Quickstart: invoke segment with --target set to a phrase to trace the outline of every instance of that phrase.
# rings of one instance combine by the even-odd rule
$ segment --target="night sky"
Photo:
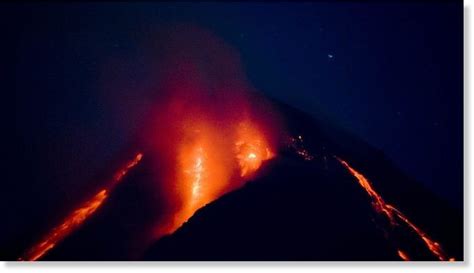
[[[209,3],[180,4],[176,3],[37,4],[5,5],[1,7],[1,16],[13,38],[8,41],[14,48],[10,55],[14,97],[14,161],[9,170],[14,174],[6,192],[12,199],[10,229],[36,221],[13,216],[26,212],[40,219],[36,212],[67,200],[72,203],[90,188],[96,176],[121,151],[137,126],[134,122],[146,111],[130,114],[115,101],[126,101],[137,107],[146,109],[146,94],[140,93],[146,83],[147,54],[140,50],[152,38],[153,29],[165,24],[188,23],[208,29],[238,50],[249,80],[259,90],[316,116],[324,115],[383,151],[400,169],[458,207],[462,207],[463,145],[463,18],[462,3],[358,3],[354,2],[308,3],[278,3],[269,4]],[[22,200],[34,199],[35,209]]]

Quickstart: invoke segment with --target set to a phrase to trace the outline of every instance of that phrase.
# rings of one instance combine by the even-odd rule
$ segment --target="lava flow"
[[[21,261],[35,261],[39,259],[43,256],[50,250],[55,247],[55,245],[81,226],[105,201],[116,184],[119,183],[128,172],[139,163],[143,156],[143,153],[138,153],[136,156],[115,174],[111,185],[107,188],[102,189],[96,194],[67,216],[61,224],[53,228],[41,242],[35,245],[25,253],[27,254],[17,260]]]
[[[419,228],[412,223],[405,215],[392,205],[386,203],[383,199],[373,188],[370,182],[360,173],[354,169],[345,161],[337,157],[336,158],[358,181],[361,186],[366,190],[367,194],[371,197],[373,206],[375,210],[379,213],[385,214],[390,221],[391,225],[397,225],[401,223],[405,223],[409,227],[421,238],[431,253],[435,256],[442,261],[447,261],[448,259],[445,253],[438,242],[434,241],[428,237],[428,235]],[[408,255],[398,249],[399,256],[404,260],[409,260]],[[453,261],[455,259],[451,258],[448,260]]]
[[[410,259],[407,254],[403,251],[402,250],[398,250],[397,253],[401,259],[405,261],[409,261]]]
[[[386,215],[392,225],[396,224],[396,220],[394,215],[394,211],[391,209],[392,207],[386,204],[382,197],[374,190],[370,182],[360,173],[356,171],[350,166],[349,166],[347,162],[336,157],[336,158],[343,166],[347,168],[350,172],[358,181],[361,187],[363,187],[372,200],[372,204],[374,208],[378,213],[382,213]]]
[[[386,216],[391,226],[396,226],[402,224],[406,225],[417,234],[419,238],[423,241],[429,251],[441,261],[454,261],[454,258],[448,258],[446,254],[439,243],[433,240],[424,232],[410,221],[405,215],[392,205],[385,202],[381,196],[373,187],[369,180],[363,175],[350,166],[347,162],[335,156],[334,156],[357,180],[359,184],[367,193],[371,199],[374,210],[378,213]],[[305,160],[311,161],[315,158],[303,147],[303,141],[302,136],[298,136],[298,138],[289,138],[289,147],[301,157]],[[410,259],[407,253],[399,249],[397,251],[398,256],[403,260],[408,261]]]

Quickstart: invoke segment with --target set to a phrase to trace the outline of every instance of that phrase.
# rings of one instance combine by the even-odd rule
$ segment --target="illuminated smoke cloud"
[[[236,51],[212,34],[199,28],[181,25],[159,32],[155,41],[150,43],[156,59],[153,77],[156,83],[151,85],[156,99],[141,139],[146,151],[151,152],[156,188],[159,195],[161,212],[153,235],[157,237],[174,231],[193,215],[196,210],[226,193],[243,185],[260,167],[264,161],[272,158],[277,150],[278,137],[281,130],[276,113],[265,99],[257,93],[247,81]]]

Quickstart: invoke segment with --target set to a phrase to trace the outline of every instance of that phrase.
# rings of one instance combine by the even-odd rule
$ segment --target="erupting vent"
[[[268,143],[261,133],[259,133],[257,129],[252,127],[249,122],[243,122],[239,124],[238,131],[238,138],[235,143],[236,157],[239,163],[241,176],[244,177],[256,171],[261,165],[264,160],[271,159],[274,155],[271,151]]]
[[[224,136],[219,134],[220,130],[208,122],[202,122],[194,128],[183,129],[188,132],[185,139],[178,144],[177,172],[175,181],[178,191],[176,195],[178,199],[174,204],[182,204],[180,209],[175,210],[173,218],[166,223],[159,224],[160,233],[172,233],[191,217],[195,211],[226,193],[242,185],[246,179],[259,169],[263,161],[273,158],[273,152],[267,139],[252,121],[246,120],[233,127],[230,126],[224,130],[230,131],[231,139],[223,141]],[[168,227],[163,230],[163,225]]]

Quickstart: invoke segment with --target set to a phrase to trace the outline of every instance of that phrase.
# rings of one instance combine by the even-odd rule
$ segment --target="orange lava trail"
[[[426,233],[412,223],[405,215],[392,205],[386,203],[383,199],[373,188],[370,182],[360,173],[354,169],[345,161],[337,157],[335,158],[357,179],[359,183],[366,191],[371,198],[373,202],[374,209],[379,213],[384,213],[390,221],[391,225],[396,225],[400,223],[400,222],[396,220],[400,220],[412,229],[423,241],[431,253],[439,259],[439,260],[444,261],[448,260],[447,256],[441,247],[439,243],[430,239]],[[408,256],[400,250],[398,250],[399,256],[404,260],[408,260]],[[449,258],[450,262],[454,260],[453,258]]]
[[[366,190],[367,194],[371,197],[373,204],[375,210],[379,213],[384,213],[390,221],[391,224],[396,224],[396,219],[395,221],[394,213],[390,206],[387,205],[383,199],[373,188],[371,184],[362,174],[358,172],[350,166],[347,162],[336,157],[339,162],[350,171],[353,176],[356,177],[360,185]]]
[[[390,205],[388,205],[392,211],[394,211],[397,215],[399,219],[400,219],[404,222],[419,235],[429,249],[434,255],[438,257],[439,260],[444,261],[448,260],[446,255],[438,242],[434,241],[428,237],[429,236],[425,233],[411,222],[410,222],[406,216],[397,209]],[[449,258],[450,262],[454,260],[454,258]]]
[[[103,203],[109,195],[110,192],[118,182],[120,182],[127,173],[140,162],[143,156],[143,153],[138,153],[133,160],[129,162],[115,174],[111,186],[107,188],[102,189],[90,199],[85,202],[78,208],[68,215],[61,224],[53,228],[51,232],[47,234],[43,240],[28,250],[24,256],[17,259],[20,261],[35,261],[39,259],[43,256],[50,250],[55,247],[55,245],[81,226],[81,224],[91,216]]]
[[[397,252],[400,258],[405,261],[410,261],[410,260],[407,254],[401,250],[398,250]]]

